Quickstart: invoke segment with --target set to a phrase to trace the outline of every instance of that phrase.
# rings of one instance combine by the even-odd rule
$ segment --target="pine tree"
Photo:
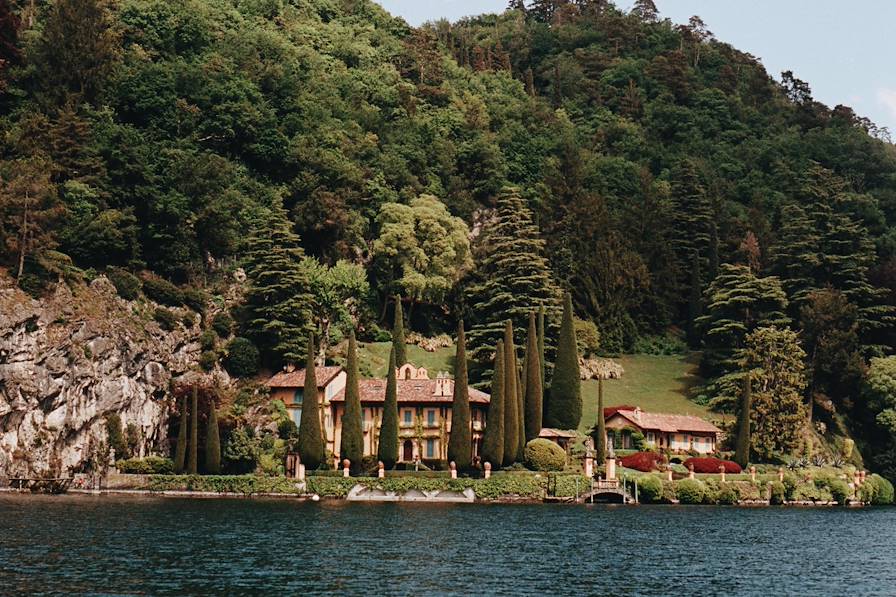
[[[542,428],[543,407],[542,372],[539,344],[540,338],[537,333],[535,312],[530,312],[526,357],[525,412],[525,437],[527,442],[538,437]]]
[[[282,206],[275,205],[267,216],[256,222],[255,228],[248,241],[246,272],[249,285],[246,295],[246,304],[249,317],[249,327],[251,338],[267,357],[275,362],[286,361],[297,362],[301,360],[311,318],[312,297],[309,292],[309,282],[301,263],[304,256],[298,235],[293,232],[291,222]]]
[[[504,446],[504,352],[503,341],[499,340],[495,350],[490,400],[483,441],[482,454],[482,462],[490,462],[493,467],[499,467],[503,464]]]
[[[512,324],[508,319],[506,323],[503,343],[504,351],[504,382],[503,386],[504,420],[504,441],[503,466],[509,466],[518,460],[519,431],[517,389],[518,374],[516,368],[516,349],[513,339],[513,329]]]
[[[631,14],[635,15],[647,22],[653,23],[657,21],[658,19],[659,12],[653,0],[636,0],[631,10]]]
[[[820,238],[814,224],[803,208],[798,205],[787,205],[782,208],[781,213],[782,224],[778,237],[778,242],[772,246],[772,271],[780,278],[789,299],[795,309],[799,307],[816,287],[815,275],[821,263],[820,250]]]
[[[607,440],[606,427],[604,413],[603,386],[603,377],[598,377],[598,385],[597,434],[595,447],[597,458],[598,466],[602,465],[605,461],[607,452]]]
[[[545,426],[562,429],[577,429],[582,415],[581,381],[578,360],[578,350],[574,327],[571,298],[568,292],[564,299],[564,307],[558,341],[557,354],[549,397],[545,410],[544,422]]]
[[[396,356],[396,366],[400,367],[408,362],[407,358],[406,349],[404,325],[404,319],[401,298],[396,295],[395,302],[394,322],[392,334],[393,346]]]
[[[742,398],[739,410],[736,451],[734,460],[744,469],[749,462],[750,448],[750,427],[751,405],[751,375],[748,371],[744,377],[743,384]]]
[[[696,164],[691,159],[684,159],[673,170],[671,184],[673,225],[670,243],[675,256],[679,275],[679,288],[688,289],[692,261],[696,253],[700,263],[700,271],[709,271],[708,258],[712,242],[712,231],[714,219],[712,205],[705,188],[699,178]]]
[[[192,392],[190,419],[190,435],[188,455],[187,472],[194,475],[198,473],[198,387],[194,386]]]
[[[390,351],[389,364],[387,376],[387,381],[383,412],[378,443],[378,460],[384,463],[385,468],[390,469],[394,468],[398,460],[398,444],[399,428],[397,398],[397,380],[396,375],[397,363],[394,345]]]
[[[207,473],[215,475],[221,473],[221,450],[219,426],[216,413],[216,407],[213,399],[210,403],[205,446],[205,468]]]
[[[347,359],[347,374],[345,392],[345,411],[342,420],[340,455],[340,460],[349,459],[352,471],[355,475],[361,471],[363,452],[362,406],[360,398],[357,347],[354,330],[350,330]]]
[[[451,425],[448,449],[448,460],[455,462],[458,470],[465,470],[470,468],[472,464],[472,440],[471,417],[467,376],[466,345],[463,321],[461,320],[458,325],[458,332],[455,365],[455,375]]]
[[[186,451],[187,445],[188,418],[187,397],[184,393],[181,402],[180,423],[174,461],[174,472],[180,474],[185,471]]]
[[[321,426],[321,409],[316,378],[315,363],[315,344],[313,334],[309,334],[307,348],[305,370],[305,380],[303,392],[302,414],[298,432],[297,448],[302,462],[308,470],[314,470],[320,468],[325,462],[326,455]]]
[[[468,336],[471,356],[478,366],[478,373],[488,375],[491,348],[503,335],[505,323],[509,318],[520,335],[516,340],[522,342],[529,311],[535,306],[544,306],[550,314],[556,312],[558,292],[544,254],[544,243],[530,211],[521,198],[518,189],[505,188],[496,200],[495,218],[486,223],[473,248],[477,259],[477,268],[467,292],[471,311],[476,317]]]

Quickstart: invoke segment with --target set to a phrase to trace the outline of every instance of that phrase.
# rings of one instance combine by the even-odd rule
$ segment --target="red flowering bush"
[[[726,474],[738,474],[742,472],[742,468],[738,464],[734,462],[711,457],[693,457],[688,459],[683,463],[685,467],[693,466],[694,473],[719,473],[720,466],[724,466]]]
[[[649,472],[658,469],[660,464],[664,463],[664,457],[657,452],[640,452],[626,456],[620,459],[620,463],[623,467],[644,472]]]

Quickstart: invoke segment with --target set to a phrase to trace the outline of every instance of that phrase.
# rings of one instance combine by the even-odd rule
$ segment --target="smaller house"
[[[696,416],[646,412],[635,406],[618,406],[604,409],[608,445],[612,445],[615,449],[630,449],[634,447],[632,440],[632,431],[638,431],[643,435],[648,446],[658,449],[682,452],[693,451],[703,454],[714,453],[722,431],[710,422]]]
[[[539,434],[539,439],[546,439],[555,443],[568,452],[571,444],[575,441],[577,435],[574,431],[555,429],[557,428],[542,428]]]

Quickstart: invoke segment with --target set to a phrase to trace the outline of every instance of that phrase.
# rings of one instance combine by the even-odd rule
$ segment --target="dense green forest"
[[[61,279],[71,282],[107,273],[122,293],[202,310],[216,303],[239,269],[247,278],[243,300],[214,326],[239,335],[227,359],[239,372],[252,372],[256,349],[266,367],[301,359],[311,328],[332,346],[357,325],[362,340],[384,336],[395,296],[402,296],[411,329],[426,334],[452,332],[463,318],[469,331],[472,382],[488,380],[491,353],[509,317],[522,347],[531,309],[544,305],[556,333],[563,289],[572,293],[579,328],[597,325],[601,351],[609,354],[680,345],[703,350],[702,370],[709,382],[695,398],[732,413],[748,372],[762,455],[805,452],[803,424],[818,435],[851,431],[874,467],[896,474],[896,337],[896,154],[886,132],[844,106],[828,107],[814,100],[809,85],[787,71],[777,83],[755,58],[716,39],[697,16],[682,26],[661,18],[650,0],[640,0],[629,14],[602,0],[513,2],[505,13],[412,28],[368,0],[0,0],[0,237],[3,263],[22,288],[37,296]]]

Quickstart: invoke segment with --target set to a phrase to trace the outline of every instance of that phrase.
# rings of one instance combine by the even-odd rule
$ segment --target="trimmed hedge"
[[[742,467],[735,462],[711,457],[691,457],[684,461],[683,465],[687,468],[690,464],[693,466],[695,473],[709,473],[718,474],[720,466],[724,466],[726,474],[738,474],[742,473]]]
[[[663,501],[663,486],[662,479],[654,475],[646,475],[636,479],[638,487],[638,495],[639,501],[647,503],[657,503]]]
[[[121,473],[128,474],[154,474],[169,475],[173,473],[174,469],[174,464],[171,459],[154,456],[150,456],[142,459],[134,458],[116,461],[115,466]]]
[[[703,503],[704,498],[706,491],[706,487],[701,481],[694,479],[683,479],[675,483],[675,493],[680,503],[685,504],[699,504]]]
[[[527,443],[525,447],[525,461],[528,467],[534,470],[541,471],[562,471],[566,464],[566,452],[557,444],[549,440],[541,438],[536,438]]]
[[[620,465],[624,467],[642,472],[650,472],[659,468],[659,465],[665,461],[661,453],[647,451],[645,452],[638,452],[624,457],[620,459]]]

